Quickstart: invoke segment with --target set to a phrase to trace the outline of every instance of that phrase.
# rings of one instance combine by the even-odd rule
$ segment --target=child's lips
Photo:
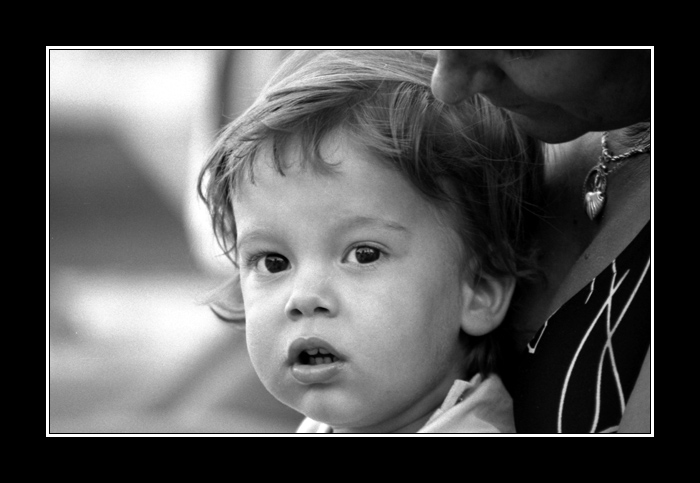
[[[288,362],[291,367],[291,375],[299,382],[306,385],[311,384],[316,384],[328,382],[341,371],[345,364],[344,358],[329,342],[317,337],[303,337],[295,340],[290,346],[288,352]]]
[[[337,375],[341,372],[345,365],[345,363],[341,361],[337,361],[328,364],[310,365],[295,363],[291,368],[291,374],[300,384],[307,385],[329,383]]]
[[[343,356],[328,342],[318,337],[300,337],[293,341],[288,350],[288,362],[291,364],[299,363],[300,355],[306,351],[310,351],[316,354],[315,350],[319,350],[318,355],[331,355],[338,359],[343,359]]]

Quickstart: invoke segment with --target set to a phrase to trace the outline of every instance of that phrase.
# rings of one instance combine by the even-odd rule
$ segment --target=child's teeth
[[[310,349],[306,351],[308,357],[306,363],[310,365],[329,364],[333,363],[338,359],[328,351],[324,349]]]

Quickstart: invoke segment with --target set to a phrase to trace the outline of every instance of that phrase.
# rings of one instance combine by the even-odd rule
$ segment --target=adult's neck
[[[556,309],[608,264],[634,237],[650,218],[650,157],[648,153],[630,158],[610,176],[608,188],[608,201],[601,219],[592,222],[585,212],[583,204],[583,181],[590,169],[597,164],[601,153],[601,132],[591,132],[569,143],[547,146],[544,215],[536,232],[541,245],[541,263],[548,282],[529,289],[523,294],[520,312],[515,315],[516,346],[522,351],[525,343],[551,314]],[[620,154],[638,144],[630,140],[627,133],[617,130],[609,133],[609,148],[615,154]]]

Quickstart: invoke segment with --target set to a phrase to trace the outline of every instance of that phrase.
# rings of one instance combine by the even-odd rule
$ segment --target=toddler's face
[[[319,174],[311,169],[301,170],[293,157],[284,159],[293,163],[283,177],[271,165],[271,153],[260,154],[255,167],[255,184],[245,182],[233,202],[238,234],[237,244],[246,317],[247,342],[253,365],[266,388],[280,401],[314,419],[331,425],[336,431],[387,432],[411,429],[439,406],[454,380],[461,377],[460,362],[463,356],[458,339],[464,294],[457,237],[438,220],[436,213],[410,183],[341,136],[328,138],[321,149],[325,160],[339,164],[333,174]],[[290,149],[284,156],[299,156],[298,150]]]

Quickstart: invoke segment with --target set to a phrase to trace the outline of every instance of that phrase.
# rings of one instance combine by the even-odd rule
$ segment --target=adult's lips
[[[512,113],[519,114],[525,116],[537,116],[545,112],[547,112],[551,109],[551,105],[531,100],[518,100],[504,101],[493,99],[488,95],[486,95],[490,102],[497,107],[508,111]]]

